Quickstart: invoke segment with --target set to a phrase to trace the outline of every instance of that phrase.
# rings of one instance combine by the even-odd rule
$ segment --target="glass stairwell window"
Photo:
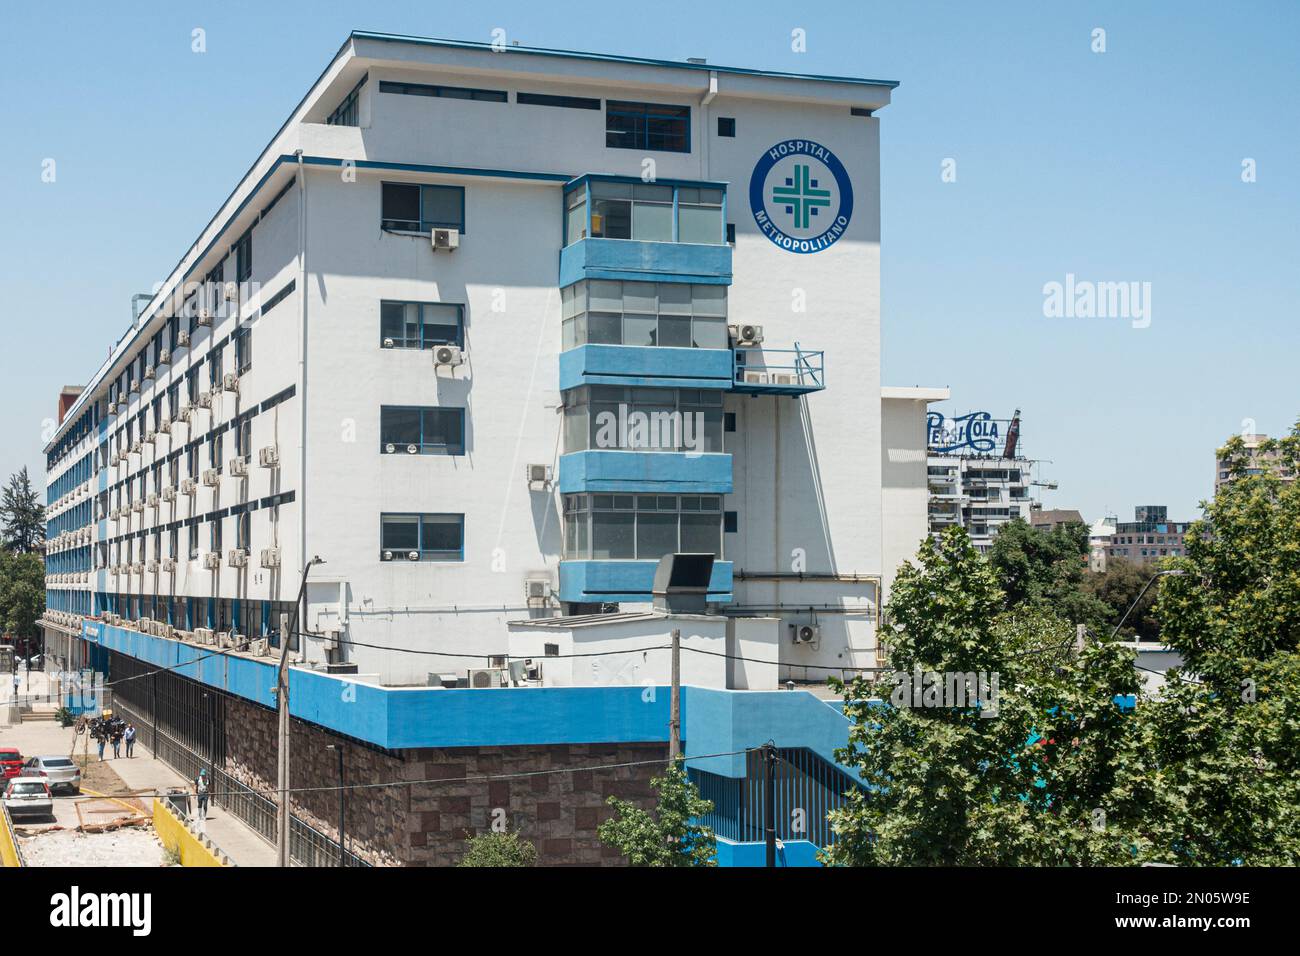
[[[566,245],[589,238],[721,245],[725,242],[724,191],[716,187],[596,180],[570,184],[565,196]]]
[[[728,348],[726,287],[717,285],[606,280],[584,280],[562,289],[562,346],[564,350],[587,344],[601,344],[693,348]]]

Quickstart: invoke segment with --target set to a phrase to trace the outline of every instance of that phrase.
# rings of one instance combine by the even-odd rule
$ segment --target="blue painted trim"
[[[730,181],[717,181],[664,178],[657,178],[649,182],[639,176],[623,176],[598,173],[586,173],[568,181],[564,188],[564,194],[569,193],[579,185],[588,184],[592,181],[611,182],[650,185],[660,185],[693,188],[712,188],[726,191]]]
[[[732,248],[727,243],[703,244],[596,238],[589,237],[566,245],[560,253],[558,286],[564,287],[587,278],[638,280],[730,285],[732,277]]]
[[[694,63],[659,59],[546,48],[506,46],[498,51],[509,54],[528,54],[569,59],[642,65],[717,73],[886,87],[892,89],[900,85],[898,81],[832,75],[806,74]],[[439,47],[496,51],[491,43],[410,36],[359,31],[354,31],[349,35],[353,38],[390,42],[400,42]]]
[[[560,600],[571,602],[651,602],[654,575],[658,562],[654,560],[562,560],[559,564]],[[707,595],[709,602],[726,603],[733,601],[733,563],[728,561],[715,561]]]
[[[641,492],[671,494],[727,494],[733,492],[732,455],[717,453],[693,455],[674,452],[642,452],[626,450],[597,449],[574,452],[560,456],[558,482],[561,493],[600,492]]]
[[[732,386],[732,352],[727,349],[704,349],[587,344],[563,351],[559,358],[561,391],[590,384],[605,384],[650,387],[728,389]]]

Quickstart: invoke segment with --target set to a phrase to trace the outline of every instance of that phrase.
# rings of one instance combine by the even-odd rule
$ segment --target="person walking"
[[[195,791],[198,808],[198,819],[206,822],[210,787],[206,768],[201,768],[195,782]]]
[[[114,727],[111,740],[113,751],[113,756],[115,759],[120,758],[120,748],[123,735],[123,730],[119,727]]]
[[[96,735],[99,759],[102,763],[104,759],[105,746],[106,740],[103,733],[99,731]]]
[[[126,746],[126,753],[128,758],[133,757],[133,750],[136,737],[136,730],[133,724],[128,724],[125,730],[123,738]]]

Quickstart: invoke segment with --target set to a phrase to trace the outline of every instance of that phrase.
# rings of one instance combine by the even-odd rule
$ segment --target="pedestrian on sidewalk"
[[[123,739],[125,740],[127,757],[129,758],[133,757],[133,749],[136,737],[136,731],[133,724],[128,724],[124,733]]]
[[[195,782],[195,791],[198,808],[198,819],[206,822],[210,787],[206,768],[201,768]]]
[[[120,749],[123,733],[121,727],[115,727],[113,731],[111,740],[113,751],[113,757],[116,759],[120,757]]]
[[[105,744],[106,743],[105,738],[102,733],[96,735],[99,759],[101,762],[104,760]]]

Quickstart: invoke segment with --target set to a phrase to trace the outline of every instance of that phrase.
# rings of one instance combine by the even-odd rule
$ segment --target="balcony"
[[[599,449],[573,452],[559,458],[559,490],[564,493],[599,492],[685,494],[727,494],[733,491],[732,456],[728,454]]]
[[[732,383],[732,352],[721,348],[682,348],[587,344],[560,353],[560,390],[566,390],[585,385],[618,385],[650,387],[727,389]]]
[[[768,349],[746,346],[733,348],[733,383],[730,390],[741,393],[759,395],[800,395],[825,389],[824,352],[803,350],[796,342],[794,349]]]
[[[559,596],[562,601],[581,603],[608,602],[650,602],[652,598],[652,586],[658,562],[654,560],[562,560],[559,565]],[[707,597],[710,602],[727,603],[732,601],[733,563],[728,561],[714,561]]]
[[[584,279],[614,279],[644,281],[674,281],[710,284],[730,284],[732,273],[732,251],[729,245],[701,244],[602,238],[585,238],[566,246],[560,253],[559,286],[563,287]]]

